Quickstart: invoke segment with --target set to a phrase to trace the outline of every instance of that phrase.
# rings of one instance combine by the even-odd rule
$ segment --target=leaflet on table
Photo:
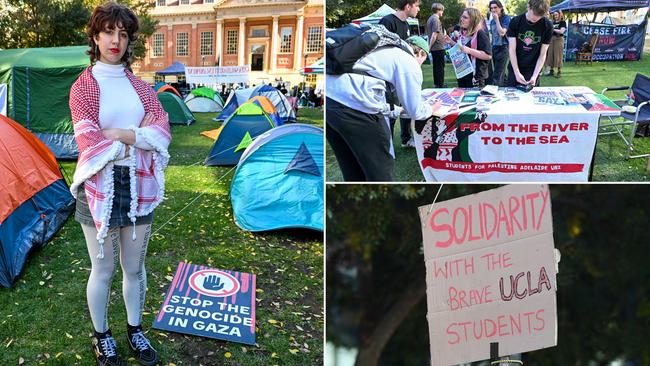
[[[535,89],[531,91],[531,95],[533,96],[533,100],[535,104],[558,105],[565,105],[566,103],[565,99],[563,98],[557,93],[555,91],[542,89]]]
[[[458,43],[451,47],[448,51],[449,56],[453,66],[457,80],[467,75],[474,73],[474,67],[468,55],[460,50]]]

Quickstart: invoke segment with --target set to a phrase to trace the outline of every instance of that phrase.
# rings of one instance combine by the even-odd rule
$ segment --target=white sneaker
[[[406,148],[415,148],[415,145],[413,137],[406,142],[407,143],[403,143],[402,142],[401,147]]]

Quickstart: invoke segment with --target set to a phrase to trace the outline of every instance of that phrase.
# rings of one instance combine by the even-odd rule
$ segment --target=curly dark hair
[[[137,17],[132,10],[125,6],[114,2],[108,2],[95,8],[88,23],[86,32],[88,37],[88,43],[91,49],[86,53],[90,56],[91,64],[94,64],[99,58],[99,50],[94,39],[100,32],[109,29],[115,29],[117,25],[123,27],[127,32],[129,39],[127,50],[122,57],[121,60],[127,68],[130,66],[133,46],[138,37],[137,32],[139,29],[139,22]]]

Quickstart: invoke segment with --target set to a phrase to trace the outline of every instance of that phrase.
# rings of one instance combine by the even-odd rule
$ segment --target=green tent
[[[192,113],[185,104],[178,96],[173,93],[165,92],[156,94],[164,109],[169,115],[169,124],[180,124],[189,125],[195,121],[195,119]]]
[[[0,50],[0,83],[7,84],[7,116],[21,124],[31,131],[49,147],[57,158],[74,159],[78,154],[71,122],[71,116],[68,102],[70,88],[81,73],[89,64],[89,57],[84,53],[88,50],[88,46],[75,46],[71,47]]]

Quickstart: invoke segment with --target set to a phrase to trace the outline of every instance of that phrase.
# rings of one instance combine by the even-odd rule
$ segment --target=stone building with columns
[[[277,79],[296,83],[304,80],[300,72],[305,65],[309,65],[324,56],[324,0],[156,0],[156,6],[149,12],[159,23],[156,31],[147,41],[147,55],[133,66],[134,71],[145,78],[177,61],[189,66],[232,66],[251,65],[250,83],[273,82]]]

